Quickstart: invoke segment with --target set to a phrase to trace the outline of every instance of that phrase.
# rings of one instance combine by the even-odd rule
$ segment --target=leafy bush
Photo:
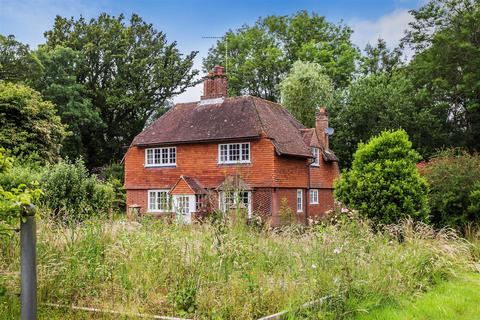
[[[30,204],[38,199],[41,193],[40,189],[36,188],[37,184],[33,182],[28,184],[23,183],[13,186],[0,184],[0,235],[10,234],[11,228],[17,225],[19,222],[21,207],[30,205]],[[14,158],[8,156],[3,148],[0,148],[0,177],[4,174],[8,174],[10,171],[14,162]]]
[[[476,223],[480,222],[480,155],[471,155],[466,152],[450,149],[442,152],[431,160],[424,170],[424,174],[430,185],[430,196],[429,194],[432,222],[440,227],[447,226],[457,228],[461,228],[470,223]]]
[[[419,173],[416,167],[416,163],[420,158],[419,154],[411,148],[412,144],[404,130],[385,131],[378,136],[374,137],[366,144],[360,143],[354,157],[351,169],[342,173],[341,177],[335,184],[335,194],[336,198],[352,209],[356,209],[361,214],[377,222],[389,224],[398,221],[403,218],[408,217],[424,220],[428,217],[428,186],[426,181]]]
[[[89,174],[82,160],[78,160],[73,163],[69,161],[62,161],[54,165],[50,165],[47,169],[42,179],[42,185],[44,192],[42,199],[42,203],[50,210],[55,217],[67,222],[80,221],[95,214],[105,214],[111,210],[114,199],[114,191],[112,186],[108,183],[103,183],[97,180],[96,176]]]
[[[0,144],[4,147],[10,149],[17,155],[28,155],[34,152],[38,153],[40,160],[45,161],[57,160],[59,154],[62,140],[66,135],[66,128],[61,122],[56,112],[55,106],[51,102],[43,100],[42,96],[36,91],[24,85],[10,83],[0,81]]]

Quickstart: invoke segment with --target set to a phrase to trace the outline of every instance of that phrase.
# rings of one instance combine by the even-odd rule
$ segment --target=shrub
[[[97,180],[96,176],[89,174],[82,160],[78,160],[73,163],[69,161],[62,161],[54,165],[50,165],[46,171],[42,179],[42,185],[44,192],[42,199],[43,204],[50,210],[55,217],[67,222],[79,221],[96,214],[105,214],[111,210],[115,197],[113,187],[108,183],[103,183]]]
[[[411,148],[412,144],[404,130],[385,131],[378,136],[374,137],[366,144],[360,143],[354,157],[351,169],[342,173],[341,177],[335,184],[335,197],[350,208],[358,210],[360,214],[380,223],[393,223],[409,216],[413,218],[424,220],[428,215],[428,201],[427,197],[428,187],[426,180],[420,176],[415,164],[420,158],[419,154]]]
[[[436,225],[441,227],[446,226],[457,228],[461,228],[470,223],[476,223],[480,222],[480,155],[471,155],[466,152],[451,149],[449,150],[444,150],[431,160],[424,170],[424,174],[430,185],[430,194],[429,196],[432,222]]]

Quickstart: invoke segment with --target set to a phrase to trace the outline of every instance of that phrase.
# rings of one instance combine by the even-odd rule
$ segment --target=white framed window
[[[170,201],[169,190],[148,190],[148,211],[151,212],[168,212],[170,209]]]
[[[190,198],[187,194],[186,196],[181,195],[183,196],[178,196],[177,201],[177,206],[178,213],[182,214],[186,214],[190,213]]]
[[[319,204],[318,193],[318,189],[311,189],[310,192],[310,204]]]
[[[303,190],[301,189],[297,189],[297,211],[298,213],[303,212]]]
[[[165,147],[161,148],[149,148],[145,149],[145,167],[168,166],[176,166],[176,147]]]
[[[250,219],[252,210],[251,209],[251,191],[242,191],[236,192],[230,191],[220,192],[220,209],[223,211],[227,211],[238,205],[241,208],[248,209],[248,216]]]
[[[218,164],[223,164],[250,163],[250,143],[232,143],[228,144],[218,144]]]
[[[320,152],[319,148],[315,147],[312,147],[311,150],[312,154],[314,158],[312,164],[311,162],[311,166],[319,166],[320,164]]]

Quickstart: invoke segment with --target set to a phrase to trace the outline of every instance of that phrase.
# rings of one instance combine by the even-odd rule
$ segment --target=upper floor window
[[[312,161],[311,166],[319,166],[320,162],[320,152],[319,148],[315,147],[312,147],[311,149],[313,157],[314,157],[313,162]]]
[[[250,163],[250,143],[232,143],[228,144],[219,144],[218,149],[218,163],[223,164],[247,163]]]
[[[146,161],[145,159],[146,166],[176,166],[176,147],[165,147],[163,148],[150,148],[146,149],[145,153]]]

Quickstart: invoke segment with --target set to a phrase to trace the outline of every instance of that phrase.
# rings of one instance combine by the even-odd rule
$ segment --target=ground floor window
[[[195,196],[196,200],[195,204],[196,210],[197,212],[202,209],[207,207],[207,195],[205,194],[199,194]]]
[[[153,212],[165,212],[169,211],[170,207],[170,200],[169,193],[168,195],[169,190],[149,190],[148,193],[148,211]]]
[[[190,213],[190,198],[187,194],[186,196],[178,196],[177,199],[177,206],[178,213],[182,214],[186,214]]]
[[[301,189],[297,189],[297,211],[298,213],[303,212],[303,190]]]
[[[226,191],[220,193],[220,208],[222,211],[226,211],[237,208],[237,207],[248,210],[248,216],[251,217],[251,191]]]
[[[310,192],[310,204],[317,204],[319,203],[318,194],[318,189],[311,189]]]

